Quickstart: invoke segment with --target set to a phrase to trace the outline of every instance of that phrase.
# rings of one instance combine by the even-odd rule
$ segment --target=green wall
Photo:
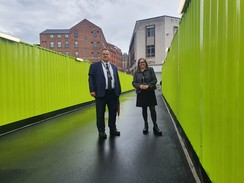
[[[92,101],[95,99],[90,96],[88,86],[88,71],[91,64],[87,61],[80,62],[72,58],[49,50],[23,43],[19,43],[0,38],[0,102],[0,126],[12,123],[13,122],[29,118],[72,106]],[[133,89],[131,84],[132,80],[132,76],[120,72],[119,75],[121,80],[122,92],[125,92]]]
[[[243,89],[244,85],[243,68],[244,70],[243,60],[244,52],[242,51],[244,39],[243,35],[244,29],[244,2],[240,0],[201,0],[197,1],[189,1],[189,5],[182,17],[178,31],[175,36],[163,67],[162,72],[162,79],[163,83],[162,92],[185,132],[209,177],[213,182],[224,183],[239,183],[244,182],[244,160],[243,156],[244,152],[244,146],[242,145],[244,140],[242,129],[244,129],[243,117],[241,108],[244,94]]]

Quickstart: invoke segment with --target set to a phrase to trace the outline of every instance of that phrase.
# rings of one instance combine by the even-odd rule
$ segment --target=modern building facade
[[[176,31],[179,25],[180,18],[168,16],[162,16],[141,20],[136,21],[129,48],[128,56],[129,56],[128,66],[128,70],[132,73],[135,69],[137,64],[138,59],[142,57],[146,58],[150,66],[154,67],[158,80],[158,84],[161,80],[161,75],[162,65],[165,59],[166,55],[166,51],[169,47]]]
[[[118,68],[118,69],[122,70],[122,53],[120,49],[114,45],[107,42],[104,36],[102,29],[96,25],[86,19],[85,19],[80,22],[74,26],[69,29],[48,29],[40,33],[40,46],[46,48],[77,58],[79,58],[93,62],[94,62],[100,59],[100,53],[101,49],[106,48],[110,50],[111,54],[111,62],[115,64]]]

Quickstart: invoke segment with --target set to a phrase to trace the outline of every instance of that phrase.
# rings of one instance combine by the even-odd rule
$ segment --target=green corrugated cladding
[[[89,94],[88,83],[88,70],[91,64],[87,61],[79,62],[72,58],[35,46],[30,45],[23,43],[17,43],[0,38],[0,102],[0,126],[39,115],[49,112],[87,102],[94,100]],[[132,80],[132,76],[119,72],[123,92],[134,89],[131,84]]]
[[[181,20],[178,31],[175,36],[163,67],[162,73],[163,87],[162,92],[183,128],[209,177],[213,182],[220,183],[240,183],[244,182],[244,148],[243,144],[244,140],[244,123],[243,102],[244,93],[243,89],[244,85],[244,49],[244,39],[243,35],[244,29],[244,1],[240,0],[199,0],[197,1],[191,1]]]

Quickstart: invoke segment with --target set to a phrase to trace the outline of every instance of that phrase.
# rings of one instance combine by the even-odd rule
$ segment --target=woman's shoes
[[[148,132],[148,123],[146,121],[144,124],[143,134],[147,134]]]
[[[143,134],[147,134],[148,132],[148,127],[144,127],[143,132]]]
[[[162,132],[158,127],[157,123],[154,123],[153,131],[156,136],[162,136]],[[144,124],[143,134],[147,134],[148,132],[148,124],[146,121]]]
[[[157,125],[153,127],[153,131],[155,135],[160,136],[162,136],[162,132],[158,127]]]

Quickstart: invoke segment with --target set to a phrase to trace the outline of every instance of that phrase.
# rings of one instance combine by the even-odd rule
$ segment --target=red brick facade
[[[56,51],[69,56],[77,57],[94,62],[100,60],[100,51],[104,48],[110,49],[111,57],[111,62],[115,64],[119,69],[122,69],[122,53],[120,49],[113,45],[109,43],[107,43],[101,28],[92,23],[88,20],[84,19],[70,29],[48,29],[40,33],[40,46],[49,49]]]

